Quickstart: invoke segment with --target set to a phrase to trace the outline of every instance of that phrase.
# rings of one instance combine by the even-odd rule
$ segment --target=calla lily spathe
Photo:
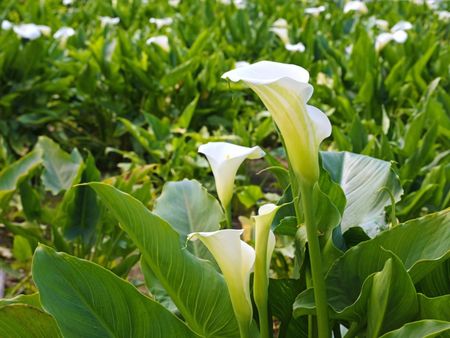
[[[217,193],[224,209],[227,209],[232,197],[235,177],[238,169],[245,159],[258,159],[266,155],[260,147],[256,146],[252,148],[240,146],[224,142],[210,142],[199,147],[198,152],[204,154],[208,160],[214,175]]]
[[[319,164],[318,155],[320,143],[331,134],[331,125],[327,116],[317,108],[306,104],[312,95],[314,89],[309,83],[309,73],[304,68],[294,65],[265,61],[261,61],[252,65],[232,70],[222,75],[222,78],[235,82],[243,82],[255,91],[271,114],[283,137],[292,170],[301,181],[312,184],[319,179]]]
[[[160,36],[155,36],[150,38],[146,40],[146,44],[149,45],[154,44],[158,45],[162,49],[167,52],[168,52],[170,48],[169,41],[168,37],[165,35],[158,35]]]
[[[196,232],[188,235],[188,240],[201,240],[211,253],[215,259],[222,273],[227,284],[232,304],[239,326],[241,332],[241,336],[247,337],[252,323],[252,305],[250,295],[249,279],[255,262],[255,252],[252,247],[240,239],[243,230],[226,229],[213,232]]]

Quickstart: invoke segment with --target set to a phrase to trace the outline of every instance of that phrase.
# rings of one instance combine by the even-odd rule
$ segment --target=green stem
[[[344,337],[345,338],[351,338],[355,337],[359,330],[359,326],[358,323],[354,322],[352,322],[347,332]]]
[[[328,314],[328,307],[326,293],[325,281],[322,270],[322,262],[319,241],[316,226],[314,222],[313,207],[313,185],[301,181],[300,186],[301,198],[307,234],[310,261],[316,307],[318,327],[318,334],[320,338],[325,338],[330,337]]]
[[[231,203],[230,203],[226,206],[225,210],[226,216],[226,224],[228,229],[232,229],[232,222],[231,207]]]
[[[314,330],[313,317],[312,315],[308,315],[308,338],[314,338]],[[308,288],[312,287],[311,277],[311,273],[309,268],[307,265],[305,268],[306,286]]]
[[[261,231],[256,231],[255,250],[256,254],[254,270],[253,291],[255,303],[258,310],[260,329],[260,338],[270,338],[269,329],[269,318],[267,306],[268,304],[268,278],[266,268],[267,270],[267,246],[270,229],[261,229]]]

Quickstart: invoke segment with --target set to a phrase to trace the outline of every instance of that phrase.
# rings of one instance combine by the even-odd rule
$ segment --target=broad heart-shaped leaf
[[[339,269],[332,268],[326,278],[327,293],[328,301],[332,311],[332,317],[357,323],[361,325],[360,329],[364,329],[366,317],[368,321],[368,337],[378,337],[378,333],[383,333],[388,330],[397,328],[414,318],[418,312],[418,305],[415,288],[401,261],[391,252],[379,249],[385,253],[383,259],[374,259],[368,262],[371,258],[366,255],[346,257],[342,256]],[[294,304],[294,317],[315,313],[313,290],[311,287],[299,295]]]
[[[142,253],[142,258],[149,266],[178,308],[190,327],[200,335],[208,337],[235,337],[239,335],[239,331],[232,307],[226,284],[222,275],[207,261],[196,258],[187,250],[180,247],[179,234],[165,221],[152,213],[140,202],[128,194],[122,192],[111,186],[100,183],[90,183],[89,185],[94,189],[111,212],[131,238]]]
[[[387,333],[379,338],[409,338],[414,337],[427,338],[431,338],[436,337],[445,332],[450,331],[450,322],[446,321],[430,320],[422,320],[406,324],[402,327],[396,330]]]
[[[14,192],[18,186],[35,168],[41,164],[42,160],[42,153],[40,149],[35,149],[17,161],[2,169],[0,173],[0,210],[4,208]]]
[[[36,148],[41,149],[43,154],[43,165],[45,169],[42,175],[42,180],[47,190],[51,191],[53,195],[57,195],[61,191],[69,189],[74,184],[78,183],[77,180],[81,174],[81,170],[83,165],[83,160],[80,154],[76,148],[69,154],[62,150],[59,145],[49,138],[42,136],[40,136]]]
[[[45,338],[49,337],[56,338],[62,337],[57,325],[53,317],[39,309],[26,304],[12,304],[0,308],[0,337],[17,338]]]
[[[111,272],[91,262],[74,257],[64,253],[58,253],[46,246],[39,246],[35,252],[32,270],[34,280],[39,290],[42,305],[44,309],[54,316],[64,337],[177,337],[197,337],[194,333],[181,321],[162,306],[143,295],[129,283],[121,279]]]
[[[390,163],[388,162],[362,155],[346,152],[321,152],[322,164],[324,168],[328,171],[334,181],[340,184],[345,194],[347,201],[342,220],[341,227],[343,233],[351,227],[358,226],[363,227],[370,236],[374,236],[384,225],[384,208],[391,203],[391,198],[386,189],[394,196],[395,201],[398,201],[403,192],[397,175],[392,171]]]
[[[224,214],[218,201],[211,195],[207,191],[198,181],[185,179],[178,182],[169,182],[164,185],[161,196],[157,199],[153,213],[164,219],[168,223],[181,235],[181,239],[184,244],[189,233],[196,232],[200,232],[215,231],[220,229],[220,222],[224,220]],[[195,255],[203,258],[210,257],[206,248],[201,244],[201,240],[188,243],[188,246]]]

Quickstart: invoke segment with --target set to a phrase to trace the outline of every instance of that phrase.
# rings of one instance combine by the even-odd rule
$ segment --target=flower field
[[[0,337],[223,337],[260,338],[450,337],[450,2],[434,0],[388,1],[184,0],[2,0],[0,10]]]

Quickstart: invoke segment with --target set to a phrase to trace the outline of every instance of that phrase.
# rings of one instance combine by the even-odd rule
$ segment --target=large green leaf
[[[83,160],[80,154],[76,148],[70,154],[62,150],[59,145],[52,140],[44,136],[40,136],[36,149],[41,149],[43,154],[43,165],[45,169],[42,175],[42,180],[47,190],[51,191],[55,195],[62,191],[70,188],[74,184],[75,184],[81,173],[81,169],[83,164]]]
[[[398,329],[390,332],[380,337],[383,338],[409,338],[413,337],[430,338],[436,337],[441,334],[450,330],[450,322],[446,321],[430,320],[422,320],[410,323],[409,323]]]
[[[197,180],[185,180],[177,182],[169,182],[164,185],[161,195],[156,201],[155,207],[153,213],[164,219],[168,223],[181,235],[181,239],[184,244],[189,233],[207,231],[215,231],[220,229],[220,222],[224,220],[224,215],[221,207],[217,200],[211,195],[207,191]],[[195,241],[189,247],[196,256],[210,257],[206,254],[208,251],[201,243],[201,241]]]
[[[35,168],[41,164],[42,160],[42,153],[40,149],[35,149],[17,161],[2,169],[0,173],[0,209],[4,208],[6,203],[10,198],[19,185]]]
[[[402,224],[388,231],[382,233],[374,239],[364,242],[351,248],[339,259],[335,263],[326,276],[326,280],[329,303],[337,316],[351,320],[357,320],[357,316],[363,309],[365,293],[372,288],[374,282],[372,274],[383,269],[386,261],[394,255],[399,258],[414,283],[421,279],[450,254],[450,209]],[[294,312],[297,316],[314,313],[313,290],[309,289],[299,295],[294,306]],[[403,275],[404,281],[408,280]],[[396,273],[400,273],[397,268]]]
[[[24,304],[32,306],[36,308],[41,308],[41,306],[39,298],[39,293],[33,293],[35,294],[27,295],[19,295],[13,298],[6,298],[0,299],[0,307],[13,304]]]
[[[12,304],[0,308],[0,337],[15,338],[46,338],[50,337],[55,338],[63,337],[62,336],[54,319],[48,314],[32,306],[24,304]]]
[[[35,253],[33,264],[33,278],[40,291],[41,302],[44,309],[54,316],[64,337],[196,337],[186,325],[159,304],[146,297],[130,284],[109,271],[91,262],[74,257],[64,253],[58,253],[46,246],[39,246]]]
[[[402,193],[402,189],[398,177],[393,171],[389,162],[384,161],[367,156],[346,152],[321,152],[322,163],[324,167],[329,173],[334,181],[340,184],[345,194],[347,201],[343,215],[341,225],[343,233],[351,227],[359,226],[365,229],[368,234],[372,236],[376,234],[385,225],[384,216],[384,208],[391,203],[391,197],[386,189],[393,195],[395,202],[399,200]]]
[[[209,337],[236,337],[238,333],[238,328],[225,282],[222,275],[207,261],[196,258],[187,250],[180,247],[179,234],[165,221],[152,213],[140,202],[131,196],[118,190],[111,186],[100,183],[90,183],[89,185],[94,189],[140,250],[143,258],[172,299],[191,328],[198,334]]]

